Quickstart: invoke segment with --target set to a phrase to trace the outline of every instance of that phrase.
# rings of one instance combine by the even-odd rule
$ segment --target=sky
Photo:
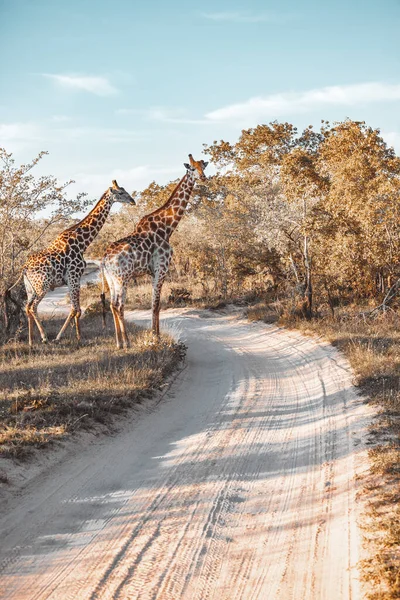
[[[142,189],[154,180],[162,184],[183,175],[188,153],[201,158],[204,144],[223,139],[235,143],[242,129],[275,120],[291,122],[300,129],[311,124],[319,128],[321,120],[340,121],[348,117],[381,129],[384,139],[400,153],[400,0],[302,0],[258,0],[234,1],[130,0],[0,0],[0,146],[13,153],[16,163],[26,163],[44,149],[49,152],[34,170],[35,175],[52,174],[61,181],[76,180],[71,193],[85,192],[98,199],[114,178],[129,191]]]

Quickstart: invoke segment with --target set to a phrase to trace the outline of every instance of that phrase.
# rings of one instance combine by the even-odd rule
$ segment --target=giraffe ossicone
[[[25,264],[17,281],[8,291],[9,292],[23,277],[28,298],[25,309],[28,320],[29,345],[33,346],[33,331],[35,322],[44,343],[48,341],[47,335],[37,313],[39,303],[50,290],[65,284],[68,286],[71,302],[71,310],[56,338],[56,342],[60,339],[71,320],[75,320],[77,339],[81,338],[79,319],[81,315],[80,302],[80,281],[86,265],[84,258],[84,252],[97,235],[104,224],[114,202],[136,205],[134,199],[114,180],[89,214],[78,223],[65,230],[45,249],[30,256]]]
[[[106,279],[110,292],[110,304],[114,322],[117,348],[130,347],[124,317],[124,309],[128,284],[132,279],[145,274],[151,274],[153,291],[152,298],[152,329],[155,334],[159,336],[159,317],[161,289],[169,268],[173,251],[169,243],[169,239],[184,214],[188,202],[197,179],[206,180],[204,170],[209,163],[202,160],[197,161],[189,154],[190,165],[185,162],[186,174],[180,181],[165,204],[140,220],[132,234],[109,245],[102,260],[101,267],[101,272],[103,283],[102,302],[105,307],[104,284]]]

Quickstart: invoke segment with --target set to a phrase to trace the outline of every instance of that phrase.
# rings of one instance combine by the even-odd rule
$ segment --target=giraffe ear
[[[203,166],[203,168],[206,168],[209,163],[207,160],[207,162],[203,160],[202,162]]]
[[[188,170],[191,170],[191,166],[187,163],[184,163],[184,167]]]

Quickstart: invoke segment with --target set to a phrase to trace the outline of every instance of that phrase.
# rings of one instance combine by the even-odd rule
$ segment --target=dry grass
[[[161,308],[176,306],[183,306],[187,304],[192,304],[192,298],[196,298],[196,292],[200,293],[200,286],[192,286],[188,289],[183,285],[179,285],[166,281],[162,287]],[[149,278],[143,277],[130,285],[128,291],[126,305],[126,310],[143,309],[151,309],[152,287]],[[81,287],[81,302],[82,306],[94,305],[99,304],[101,289],[100,283],[89,283]],[[189,295],[185,302],[174,300],[175,291],[184,288],[185,288]],[[109,301],[109,295],[106,291],[106,297]]]
[[[370,450],[371,470],[365,482],[364,492],[368,508],[365,516],[364,537],[370,559],[362,561],[362,576],[369,589],[367,597],[371,600],[392,600],[400,598],[400,314],[392,312],[375,319],[365,319],[360,316],[360,308],[355,308],[338,314],[335,320],[328,318],[307,322],[298,320],[283,323],[307,333],[322,335],[345,353],[357,376],[357,384],[364,396],[377,405],[378,414],[370,433],[370,441],[373,448]]]
[[[278,305],[272,303],[267,304],[260,302],[246,309],[245,314],[247,316],[248,320],[252,322],[257,321],[261,321],[269,324],[274,323],[278,321],[280,316],[280,310]]]
[[[90,428],[97,422],[108,428],[113,424],[112,416],[139,402],[162,385],[166,377],[177,365],[184,355],[184,347],[165,334],[158,340],[148,331],[129,324],[131,346],[129,350],[116,350],[111,324],[103,333],[100,316],[94,315],[83,320],[82,326],[84,337],[83,343],[77,344],[72,328],[60,344],[38,345],[30,350],[26,342],[12,342],[0,348],[0,456],[21,458],[29,454],[32,449],[45,446],[81,428]],[[45,322],[50,339],[54,339],[62,321],[53,320]]]
[[[266,293],[247,289],[237,290],[235,294],[231,294],[225,298],[211,289],[207,291],[200,283],[192,281],[184,276],[165,281],[162,289],[161,302],[161,308],[191,306],[198,308],[211,309],[223,308],[229,304],[233,304],[245,307],[253,304]],[[144,276],[131,283],[128,289],[126,304],[126,310],[145,309],[151,309],[152,289],[150,277]],[[97,283],[89,283],[81,287],[81,306],[90,306],[100,308],[100,301],[101,285]],[[271,312],[275,315],[272,321],[276,321],[277,307]],[[109,295],[106,291],[106,298],[108,303]]]

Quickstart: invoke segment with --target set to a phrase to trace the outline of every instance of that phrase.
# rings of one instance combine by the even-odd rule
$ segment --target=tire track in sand
[[[1,598],[25,600],[141,599],[146,600],[316,600],[356,600],[361,597],[356,572],[359,542],[356,524],[355,475],[358,463],[365,454],[361,444],[353,446],[352,434],[357,431],[359,438],[367,424],[366,410],[351,385],[351,375],[343,358],[330,346],[272,326],[242,323],[228,316],[186,310],[165,312],[164,323],[181,332],[189,345],[187,367],[176,379],[165,399],[149,414],[143,415],[118,435],[73,457],[70,464],[41,478],[40,487],[31,486],[22,501],[0,520]],[[147,313],[135,312],[135,321],[148,318]]]

